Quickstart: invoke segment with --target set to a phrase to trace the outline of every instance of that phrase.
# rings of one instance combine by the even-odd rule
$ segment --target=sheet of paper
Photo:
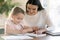
[[[33,37],[42,37],[47,35],[45,34],[38,34],[29,33],[25,34],[25,35]]]
[[[17,39],[15,40],[20,39],[34,39],[32,37],[26,36],[2,36],[0,37],[6,40],[9,39],[10,40],[11,39],[15,39],[13,40]]]

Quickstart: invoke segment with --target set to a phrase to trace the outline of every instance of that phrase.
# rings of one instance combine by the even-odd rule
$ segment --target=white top
[[[26,14],[24,20],[25,24],[31,27],[34,26],[39,26],[40,28],[44,28],[46,24],[48,25],[47,21],[50,21],[48,20],[49,18],[47,16],[46,11],[44,10],[39,11],[36,15],[31,16]],[[50,25],[50,24],[49,23],[49,25]]]
[[[7,24],[8,25],[10,25],[8,27],[14,30],[14,29],[21,30],[19,29],[23,28],[24,24],[23,21],[18,24],[14,24],[11,19],[8,19],[5,24],[5,29]]]

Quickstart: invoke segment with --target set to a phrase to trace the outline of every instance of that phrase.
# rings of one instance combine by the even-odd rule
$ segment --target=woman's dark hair
[[[43,10],[44,9],[41,4],[39,0],[28,0],[26,4],[26,12],[27,10],[27,4],[37,5],[38,7],[38,11]]]
[[[24,14],[24,10],[18,7],[15,7],[12,12],[12,15],[16,15],[16,14],[20,13]]]

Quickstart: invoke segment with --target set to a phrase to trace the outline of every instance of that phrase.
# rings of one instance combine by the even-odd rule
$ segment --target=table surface
[[[28,39],[28,40],[60,40],[60,36],[51,36],[51,35],[47,35],[43,37],[39,37],[37,38],[36,36],[35,38],[32,39]],[[0,40],[5,40],[0,37]],[[27,40],[27,39],[24,39],[24,40]],[[1,36],[1,35],[0,35]],[[15,40],[15,39],[14,39]],[[18,39],[19,40],[19,39]],[[20,39],[21,40],[21,39]]]

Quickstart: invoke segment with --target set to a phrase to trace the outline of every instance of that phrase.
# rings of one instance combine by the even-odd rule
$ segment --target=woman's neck
[[[28,14],[25,15],[31,16],[35,16],[39,13],[38,12],[32,15]]]
[[[34,16],[38,14],[38,12],[33,14],[28,14],[27,12],[27,15],[32,16]]]

